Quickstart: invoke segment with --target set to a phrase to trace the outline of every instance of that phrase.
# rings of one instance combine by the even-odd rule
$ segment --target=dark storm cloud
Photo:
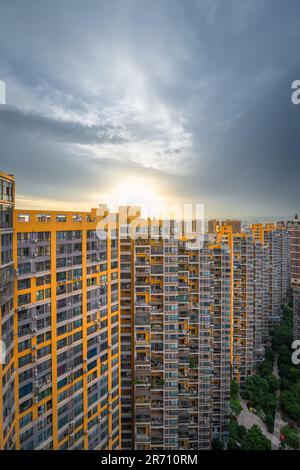
[[[55,141],[67,142],[67,143],[90,144],[113,143],[122,143],[126,141],[117,134],[122,130],[109,125],[85,125],[81,123],[72,121],[65,121],[42,115],[32,111],[30,112],[7,106],[0,106],[0,132],[3,131],[3,139],[6,132],[12,133],[12,136],[25,134],[46,137]]]
[[[117,143],[121,143],[125,140],[116,134],[122,130],[109,125],[103,126],[84,125],[78,122],[70,121],[64,121],[39,114],[35,112],[24,111],[19,109],[0,105],[0,127],[4,134],[9,131],[14,134],[18,134],[47,136],[50,140],[73,143],[84,144]]]
[[[178,0],[134,1],[65,1],[39,2],[31,0],[9,2],[1,1],[0,28],[0,79],[6,80],[9,107],[0,108],[0,151],[1,169],[17,174],[19,192],[31,195],[73,199],[75,181],[76,198],[85,198],[99,186],[107,193],[112,179],[133,173],[154,179],[176,200],[205,202],[210,215],[291,214],[300,208],[300,187],[298,183],[300,146],[300,107],[292,106],[290,98],[292,81],[300,78],[300,57],[296,50],[300,39],[300,3],[296,0],[227,0],[204,0],[183,2]]]

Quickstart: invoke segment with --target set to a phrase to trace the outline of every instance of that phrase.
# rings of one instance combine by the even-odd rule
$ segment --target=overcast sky
[[[18,206],[57,208],[85,209],[107,201],[113,187],[129,177],[152,183],[169,202],[205,202],[206,216],[234,216],[291,215],[300,210],[300,107],[291,104],[291,82],[300,78],[300,2],[296,0],[179,0],[108,0],[65,1],[0,0],[0,79],[5,81],[7,89],[7,104],[0,106],[0,169],[16,175]]]

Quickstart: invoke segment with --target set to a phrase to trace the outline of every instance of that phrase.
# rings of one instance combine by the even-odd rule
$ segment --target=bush
[[[274,416],[269,414],[265,416],[267,417],[266,418],[265,421],[268,432],[273,433],[274,429]]]
[[[224,445],[223,441],[222,441],[218,439],[214,438],[212,441],[212,449],[215,450],[222,450],[224,449]]]
[[[230,405],[231,409],[234,413],[238,415],[242,410],[242,407],[239,400],[231,398],[230,401]]]
[[[271,450],[271,441],[265,437],[262,433],[260,429],[257,425],[253,425],[243,440],[241,448],[243,450]]]
[[[277,380],[273,375],[269,375],[268,378],[263,378],[255,374],[254,376],[247,378],[245,386],[245,391],[244,395],[246,399],[250,400],[254,407],[259,410],[261,409],[265,414],[274,415],[276,407],[277,401],[276,397],[275,392],[277,388]]]
[[[300,424],[300,406],[295,399],[295,396],[293,392],[284,390],[281,394],[280,397],[280,405],[284,412],[293,419],[299,424]]]
[[[231,439],[239,443],[241,443],[247,433],[246,429],[243,425],[239,425],[234,417],[231,417],[230,419],[229,432],[230,439]]]
[[[231,381],[230,390],[230,394],[231,398],[235,399],[236,398],[238,397],[239,389],[239,384],[234,380]]]
[[[233,439],[231,438],[229,438],[228,445],[228,450],[239,450],[240,448],[239,444]]]
[[[299,436],[297,430],[291,427],[286,425],[281,428],[281,434],[283,434],[285,438],[284,441],[288,446],[294,449],[299,449]]]

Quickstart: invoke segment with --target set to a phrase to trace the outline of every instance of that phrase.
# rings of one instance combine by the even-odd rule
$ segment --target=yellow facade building
[[[120,397],[120,282],[119,262],[120,250],[117,226],[110,232],[101,222],[105,214],[98,217],[96,208],[89,212],[15,211],[13,225],[13,262],[15,269],[14,289],[13,344],[12,372],[14,415],[14,436],[2,436],[1,448],[32,449],[119,449],[121,436]],[[4,373],[10,364],[5,366]]]

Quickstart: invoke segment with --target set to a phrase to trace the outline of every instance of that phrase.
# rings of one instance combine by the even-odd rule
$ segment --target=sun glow
[[[163,212],[166,204],[164,197],[161,194],[158,187],[151,181],[144,178],[134,177],[129,177],[122,180],[113,187],[108,201],[109,206],[115,209],[119,206],[124,205],[136,205],[141,207],[143,216],[156,216]]]

